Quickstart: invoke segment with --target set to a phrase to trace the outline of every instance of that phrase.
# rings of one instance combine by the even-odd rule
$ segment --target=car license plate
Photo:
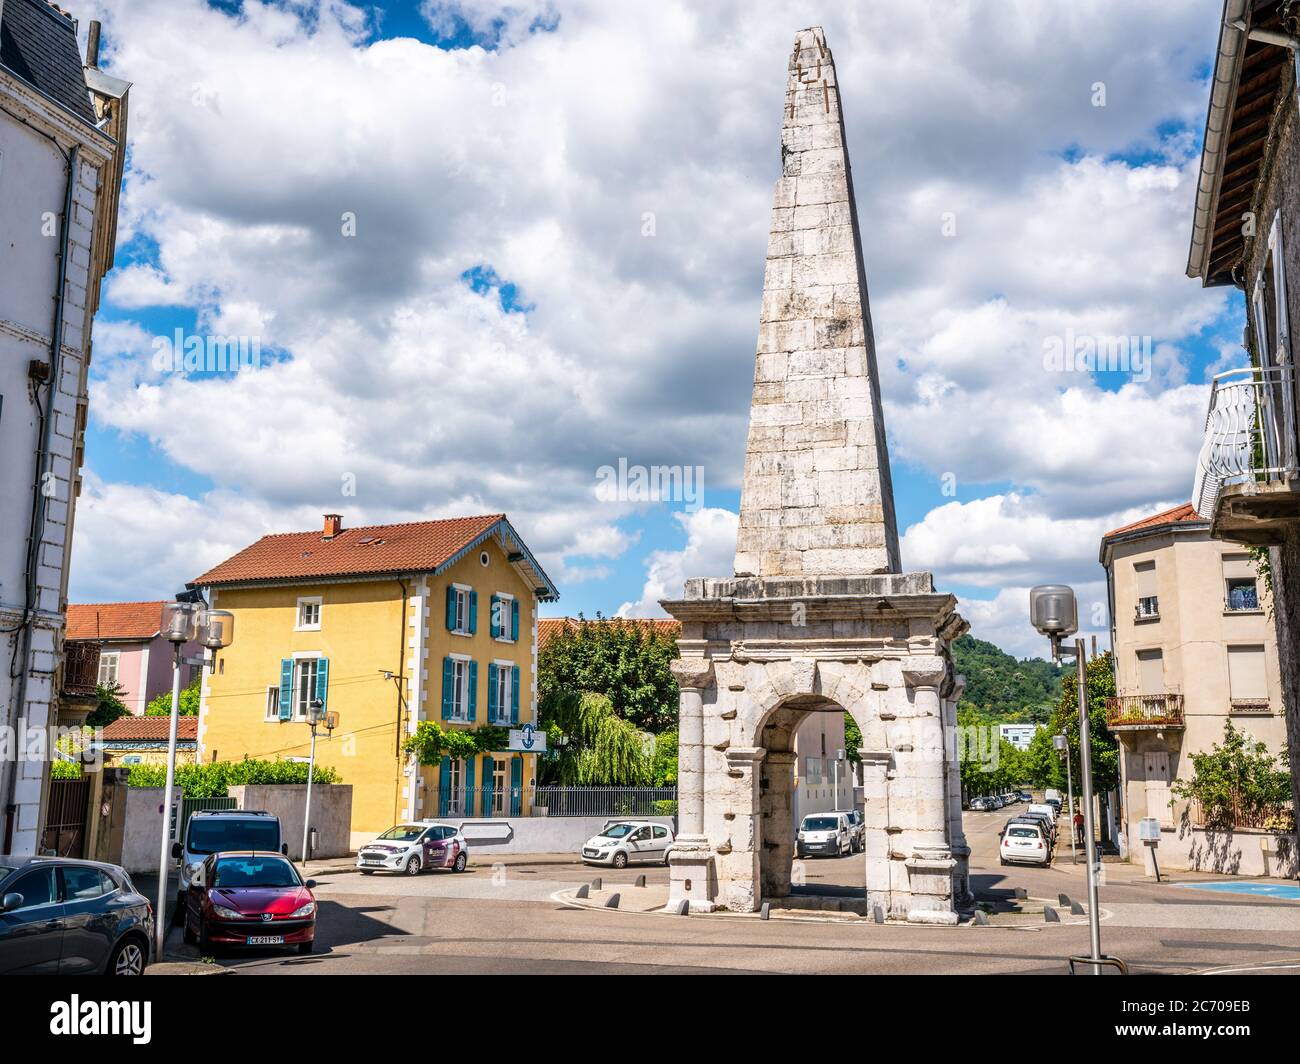
[[[361,862],[364,865],[380,865],[383,863],[381,859],[375,858],[363,858]]]
[[[257,936],[247,936],[246,944],[251,946],[260,945],[279,945],[284,943],[284,935],[257,935]]]

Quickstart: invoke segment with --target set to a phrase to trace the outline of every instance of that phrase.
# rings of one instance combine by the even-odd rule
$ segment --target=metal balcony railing
[[[1203,444],[1199,454],[1192,498],[1197,514],[1212,521],[1223,486],[1235,483],[1292,479],[1297,475],[1296,422],[1294,403],[1294,374],[1291,365],[1265,368],[1245,368],[1218,374],[1213,380]]]
[[[96,697],[101,644],[96,641],[68,640],[64,645],[60,691],[64,696],[74,698],[92,698]]]
[[[1106,704],[1107,724],[1108,728],[1141,727],[1181,727],[1183,723],[1183,698],[1181,694],[1167,693],[1156,695],[1125,695],[1108,698]]]

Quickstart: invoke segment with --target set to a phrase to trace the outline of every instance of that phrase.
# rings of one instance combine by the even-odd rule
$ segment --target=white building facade
[[[103,275],[112,266],[125,137],[127,84],[97,69],[99,26],[90,25],[89,65],[80,58],[76,21],[42,0],[0,0],[0,238],[0,496],[6,500],[0,511],[0,699],[1,747],[0,782],[3,822],[0,852],[29,855],[39,849],[49,774],[48,748],[23,741],[57,724],[69,555],[86,420],[91,327]]]

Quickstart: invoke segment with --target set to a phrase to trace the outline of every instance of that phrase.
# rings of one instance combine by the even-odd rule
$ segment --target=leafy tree
[[[1102,794],[1116,787],[1119,781],[1119,755],[1118,742],[1106,725],[1106,702],[1116,693],[1111,651],[1089,660],[1086,671],[1091,747],[1093,793]],[[1060,699],[1051,723],[1051,734],[1065,734],[1068,740],[1072,772],[1077,794],[1081,793],[1080,736],[1077,682],[1063,683]]]
[[[539,767],[539,777],[545,782],[566,785],[644,785],[653,777],[658,742],[617,715],[610,699],[604,695],[592,692],[561,691],[552,693],[540,701],[540,720],[548,735],[548,756]]]
[[[599,615],[594,622],[580,616],[576,624],[565,625],[538,650],[539,697],[543,701],[566,692],[591,692],[606,696],[615,715],[642,731],[658,733],[676,726],[678,711],[678,689],[669,667],[677,653],[675,636],[658,625],[620,618],[606,619]]]
[[[404,748],[415,755],[421,765],[436,765],[445,755],[454,759],[466,759],[482,753],[490,753],[503,750],[509,741],[508,728],[486,725],[472,730],[454,729],[444,729],[437,721],[427,720],[419,723],[416,732],[405,741]]]
[[[199,712],[201,678],[201,672],[180,693],[178,704],[178,712],[180,716],[197,716]],[[148,702],[145,711],[145,716],[171,716],[171,694],[170,690],[160,694]]]
[[[861,758],[860,752],[863,740],[861,731],[856,721],[850,713],[844,712],[844,729],[846,758],[852,762],[859,762]]]
[[[103,728],[130,712],[120,697],[125,693],[125,689],[116,682],[110,685],[98,684],[97,689],[97,707],[88,714],[85,725],[93,729]]]
[[[1025,783],[1028,778],[1027,756],[999,734],[996,723],[973,710],[958,708],[959,770],[963,790],[968,797],[1008,791]]]
[[[650,783],[655,786],[676,786],[678,778],[678,749],[679,735],[676,729],[660,733],[655,739],[655,747],[650,772]]]
[[[1235,826],[1272,827],[1293,831],[1286,808],[1291,796],[1290,773],[1278,767],[1278,761],[1268,750],[1267,746],[1247,733],[1237,730],[1231,721],[1225,721],[1223,745],[1215,743],[1210,751],[1190,754],[1194,771],[1191,779],[1177,781],[1172,788],[1177,796],[1199,803],[1207,826],[1226,830]]]

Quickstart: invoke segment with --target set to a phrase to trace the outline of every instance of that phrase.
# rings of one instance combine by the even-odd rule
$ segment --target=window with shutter
[[[512,724],[519,724],[520,666],[513,666],[511,670],[510,697],[510,708],[509,719]]]
[[[510,636],[511,640],[517,642],[519,638],[519,602],[516,598],[511,600]]]
[[[1140,619],[1158,618],[1159,612],[1156,566],[1154,560],[1134,564],[1137,602],[1136,617]]]
[[[1227,648],[1229,671],[1230,700],[1234,712],[1268,711],[1269,697],[1267,680],[1265,647],[1261,645],[1246,646],[1231,646]]]

